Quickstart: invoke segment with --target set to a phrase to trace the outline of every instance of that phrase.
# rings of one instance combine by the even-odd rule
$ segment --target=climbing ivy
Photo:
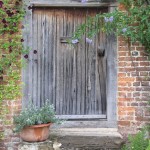
[[[12,100],[17,98],[21,96],[21,88],[20,79],[21,71],[20,73],[21,63],[21,54],[25,52],[24,48],[23,50],[23,45],[24,39],[22,38],[22,34],[21,29],[24,27],[20,24],[24,16],[25,12],[24,8],[23,10],[23,5],[22,0],[0,0],[0,21],[1,19],[0,28],[0,111],[0,119],[3,119],[3,117],[7,112],[7,110],[2,106],[2,102],[5,100]]]
[[[115,33],[117,37],[119,35],[123,36],[126,40],[131,40],[129,41],[134,42],[138,41],[144,46],[146,51],[145,51],[147,55],[150,55],[150,1],[148,0],[117,0],[120,2],[120,6],[123,5],[124,10],[116,9],[115,11],[108,13],[98,14],[94,17],[88,17],[85,24],[80,25],[74,34],[73,39],[73,43],[76,38],[76,40],[80,40],[82,36],[82,35],[86,34],[88,38],[87,37],[87,42],[94,36],[101,31],[105,32],[108,34]]]

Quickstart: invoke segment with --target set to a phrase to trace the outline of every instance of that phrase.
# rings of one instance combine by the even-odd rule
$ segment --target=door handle
[[[105,55],[105,48],[99,46],[98,49],[98,51],[97,52],[99,57],[104,57]]]

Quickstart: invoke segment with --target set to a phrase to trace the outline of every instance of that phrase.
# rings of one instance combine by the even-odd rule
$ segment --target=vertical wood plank
[[[33,50],[32,48],[31,53],[33,64],[32,70],[33,72],[33,76],[31,76],[33,84],[32,90],[33,92],[33,103],[37,105],[37,92],[38,88],[37,90],[38,86],[37,87],[38,79],[38,62],[37,55],[33,54],[33,51],[37,49],[37,39],[38,41],[37,34],[38,34],[37,29],[37,21],[36,17],[37,19],[37,15],[35,12],[33,15],[33,20],[35,20],[33,23],[33,40],[34,38],[33,43]]]
[[[71,37],[73,33],[79,24],[84,23],[88,15],[93,16],[97,13],[97,10],[89,8],[83,9],[79,8],[77,9],[73,9],[67,8],[64,10],[59,8],[44,9],[39,8],[34,12],[35,14],[33,18],[35,23],[33,26],[33,32],[35,40],[33,41],[34,49],[38,49],[38,54],[31,55],[32,57],[30,64],[30,75],[32,76],[30,84],[33,89],[31,94],[34,101],[38,106],[42,105],[47,98],[55,107],[57,115],[90,115],[105,114],[106,110],[106,57],[102,58],[98,57],[97,48],[99,45],[99,43],[104,43],[105,40],[102,34],[93,38],[93,43],[89,44],[85,42],[86,35],[84,35],[82,41],[77,44],[73,47],[68,44],[60,42],[60,38],[66,36]]]
[[[48,11],[46,10],[44,10],[45,22],[45,26],[44,30],[45,34],[45,38],[44,42],[45,48],[45,58],[44,56],[45,64],[45,72],[44,76],[45,80],[45,84],[43,85],[45,85],[44,89],[45,93],[44,98],[44,104],[47,99],[49,100],[49,92],[52,92],[50,91],[49,91],[50,81],[49,83],[49,78],[50,62],[49,53],[51,53],[49,50],[49,42],[50,38],[49,33],[49,18]]]
[[[45,83],[45,77],[44,79],[45,71],[45,14],[44,16],[45,13],[43,9],[41,16],[41,40],[40,38],[41,42],[41,49],[42,53],[41,58],[41,73],[40,77],[41,81],[41,100],[39,101],[41,101],[40,105],[42,105],[44,102],[45,88],[44,89]]]
[[[34,37],[38,39],[36,45],[37,43],[37,53],[38,57],[37,55],[38,59],[38,74],[37,72],[38,78],[38,84],[37,97],[38,95],[37,101],[37,105],[40,106],[41,104],[41,83],[42,85],[41,80],[41,64],[42,66],[41,59],[42,53],[41,49],[42,47],[41,32],[38,31],[41,31],[41,17],[42,13],[41,15],[42,12],[40,10],[36,10],[37,16],[37,37]]]
[[[99,38],[99,47],[98,52],[100,48],[105,49],[104,56],[100,56],[100,54],[97,54],[97,100],[98,106],[101,106],[101,109],[97,109],[102,111],[100,112],[103,114],[107,113],[106,112],[106,75],[107,65],[106,67],[107,61],[107,55],[106,42],[105,43],[106,39],[104,33],[101,32],[99,35],[98,40]]]
[[[47,48],[48,53],[47,55],[48,69],[47,67],[48,71],[47,70],[48,74],[48,78],[47,82],[48,86],[47,91],[47,98],[52,105],[53,101],[53,95],[54,85],[53,74],[54,70],[53,65],[53,44],[54,46],[53,41],[54,43],[53,37],[53,33],[52,35],[53,31],[52,20],[53,14],[53,10],[51,11],[46,11],[47,17],[46,15],[47,23],[47,30],[48,28],[47,34],[48,42],[47,40],[48,44],[47,42],[48,47]]]
[[[31,58],[29,54],[29,59],[26,60],[26,64],[22,70],[22,80],[25,84],[24,83],[23,88],[22,93],[23,91],[22,106],[25,107],[26,107],[32,99],[31,95],[31,91],[29,91],[33,88],[31,87],[30,86],[29,81],[31,81],[30,77],[31,79],[30,73],[29,75],[31,68],[30,70],[31,66]],[[33,20],[32,15],[32,11],[27,8],[26,9],[26,13],[23,21],[23,24],[25,27],[23,30],[24,46],[25,48],[30,47],[28,48],[32,48],[32,21]],[[26,3],[28,6],[30,2],[27,0]],[[21,58],[24,59],[24,58],[25,57]]]
[[[60,82],[58,89],[59,87],[59,114],[62,114],[63,104],[63,96],[64,90],[63,86],[64,82],[63,83],[64,78],[63,73],[63,66],[64,68],[63,64],[64,56],[63,54],[64,50],[61,45],[60,41],[60,37],[64,36],[63,35],[63,28],[64,30],[63,24],[64,10],[62,9],[60,9],[58,17],[58,23],[57,23],[59,27],[58,36],[58,47],[59,53],[58,51],[59,55],[59,75],[58,73],[59,79],[59,84]]]
[[[52,35],[53,43],[50,44],[53,45],[52,54],[53,52],[53,59],[52,63],[53,69],[53,76],[52,74],[53,78],[53,95],[52,100],[53,98],[52,102],[54,105],[56,110],[56,74],[57,76],[56,71],[56,64],[57,66],[56,59],[56,38],[55,40],[56,36],[56,20],[55,13],[55,9],[53,9],[53,11],[52,15],[53,13],[52,18]]]

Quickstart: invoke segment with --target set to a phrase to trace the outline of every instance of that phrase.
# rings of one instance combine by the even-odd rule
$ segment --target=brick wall
[[[133,44],[131,44],[131,51],[129,51],[128,44],[122,37],[118,37],[118,127],[120,132],[124,135],[128,134],[129,133],[135,133],[137,130],[150,121],[150,114],[147,109],[148,108],[148,104],[150,93],[150,62],[149,63],[148,58],[144,53],[144,47],[137,42]]]
[[[150,60],[149,62],[148,57],[144,52],[144,48],[139,42],[131,43],[132,44],[127,43],[123,37],[118,37],[118,97],[117,101],[118,109],[118,128],[120,132],[121,133],[125,136],[128,134],[132,134],[136,133],[138,129],[149,123],[150,119],[150,113],[147,108],[149,107],[148,103],[150,96]],[[124,6],[121,3],[118,8],[123,11],[126,11]]]
[[[3,108],[5,108],[4,110],[6,111],[6,115],[4,115],[4,118],[3,120],[4,121],[0,120],[0,131],[4,131],[2,139],[0,141],[0,150],[16,150],[18,149],[17,146],[19,144],[20,140],[19,136],[17,135],[19,134],[13,133],[13,127],[14,129],[13,122],[13,117],[16,113],[17,115],[21,109],[21,100],[7,100],[3,101]]]
[[[118,106],[118,127],[120,132],[124,135],[128,134],[129,133],[134,133],[145,124],[149,122],[150,118],[150,114],[147,110],[150,93],[150,62],[149,62],[147,57],[144,53],[144,47],[138,43],[138,42],[131,45],[131,51],[130,53],[128,49],[128,45],[126,42],[122,37],[118,37],[118,100],[117,98]],[[20,141],[20,140],[17,135],[12,132],[13,126],[13,121],[12,123],[13,115],[16,114],[21,108],[21,100],[10,100],[8,101],[4,101],[3,105],[7,107],[8,109],[8,113],[5,117],[5,123],[1,121],[0,122],[0,131],[4,131],[4,136],[3,140],[0,140],[0,150],[17,150],[17,145]]]
[[[1,107],[0,108],[0,117],[3,117],[1,118],[0,119],[0,133],[2,133],[0,139],[0,150],[18,150],[17,146],[20,142],[20,138],[19,138],[18,134],[14,133],[13,131],[14,127],[13,122],[13,116],[19,113],[22,107],[21,104],[21,98],[15,99],[17,100],[4,100],[0,101],[0,106],[3,106]],[[0,36],[0,44],[2,44],[6,41],[7,42],[11,40],[12,38],[16,36],[16,32],[11,34],[7,32]],[[2,77],[0,77],[0,84],[5,84],[3,85],[8,86],[7,82],[8,78],[7,73],[6,74],[4,70],[4,73]],[[1,58],[1,57],[9,54],[7,50],[4,50],[0,49],[0,60]],[[8,7],[13,7],[15,4],[16,0],[12,0],[11,3],[8,4]],[[21,30],[21,24],[19,24],[19,29],[20,29],[18,33],[17,34],[20,35],[21,35],[22,31]],[[14,71],[18,71],[22,72],[16,68],[18,67],[12,66]],[[19,78],[17,83],[18,85],[21,83]],[[5,9],[5,7],[3,5],[1,9]],[[20,60],[19,56],[18,58],[18,62]],[[4,94],[1,92],[0,90],[0,94]],[[2,21],[1,24],[2,25],[3,25]],[[13,11],[14,13],[16,12],[14,11]],[[12,92],[11,89],[10,92]]]

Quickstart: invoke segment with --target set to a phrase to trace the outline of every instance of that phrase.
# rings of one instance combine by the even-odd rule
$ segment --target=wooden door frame
[[[107,41],[110,45],[107,44],[105,48],[109,52],[107,64],[107,119],[98,119],[100,120],[95,119],[88,121],[88,119],[83,121],[75,120],[65,121],[67,122],[60,126],[63,127],[92,127],[90,128],[99,127],[106,127],[113,128],[117,127],[117,41],[116,37],[112,34],[113,35],[108,36]],[[114,10],[117,7],[117,3],[109,3],[93,2],[89,0],[89,3],[85,3],[83,4],[78,0],[54,0],[45,1],[43,0],[31,0],[29,3],[29,0],[24,0],[27,6],[40,7],[64,7],[65,10],[65,7],[108,7],[108,11],[110,12]],[[27,7],[26,8],[26,14],[23,23],[25,27],[23,30],[24,46],[29,48],[32,49],[32,10]],[[25,82],[28,78],[26,74],[26,66],[25,69],[22,69],[22,81]],[[24,96],[23,99],[29,99],[28,98],[28,96]],[[23,93],[27,93],[24,87],[23,92]],[[31,61],[30,56],[28,61]],[[24,100],[22,105],[24,106]]]

